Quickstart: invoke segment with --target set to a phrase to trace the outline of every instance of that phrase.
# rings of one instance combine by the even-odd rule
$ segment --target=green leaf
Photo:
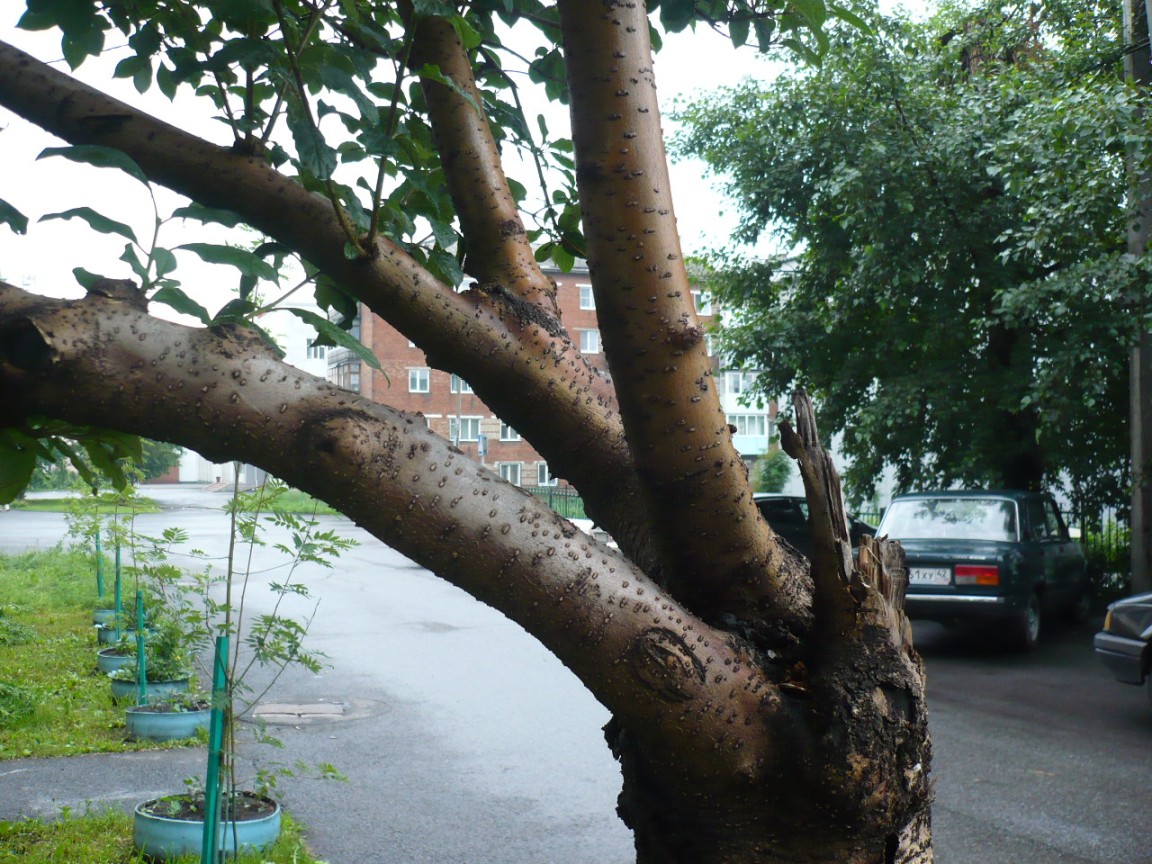
[[[191,298],[181,289],[173,285],[169,284],[155,291],[149,298],[151,302],[161,303],[168,306],[181,314],[189,315],[197,319],[206,325],[211,321],[212,317],[205,308]]]
[[[380,362],[368,347],[364,345],[349,333],[327,319],[308,310],[289,307],[287,311],[314,327],[321,336],[338,346],[350,350],[371,367],[378,370],[382,368]]]
[[[660,16],[661,24],[668,30],[673,33],[681,31],[692,22],[696,13],[695,0],[664,0],[660,5]]]
[[[27,487],[35,470],[37,461],[36,451],[31,445],[35,440],[15,430],[8,428],[0,428],[0,504],[8,504],[17,499]]]
[[[175,255],[169,250],[161,247],[157,247],[152,250],[152,260],[156,270],[157,279],[169,273],[173,272],[177,266],[177,261]]]
[[[739,48],[746,44],[750,30],[750,23],[748,18],[744,17],[740,17],[731,21],[730,26],[730,38],[732,43],[735,48]]]
[[[142,283],[147,286],[149,282],[149,273],[147,264],[141,261],[138,255],[135,247],[131,244],[126,244],[123,252],[120,257],[121,260],[129,264],[135,274],[140,278]]]
[[[337,164],[337,157],[335,152],[324,140],[299,98],[290,98],[288,102],[287,121],[299,158],[301,168],[319,180],[324,181],[330,179]]]
[[[252,252],[236,247],[205,243],[188,243],[175,248],[191,251],[207,263],[221,264],[234,266],[244,275],[275,282],[278,277],[276,270],[270,265]]]
[[[90,164],[97,167],[111,167],[118,168],[146,185],[150,183],[138,164],[123,152],[114,148],[97,145],[75,145],[77,146],[45,148],[36,159],[41,159],[53,156],[60,156],[74,162]]]
[[[776,27],[776,23],[774,19],[768,18],[756,18],[753,23],[754,28],[758,45],[761,51],[765,51],[771,46]]]
[[[476,110],[478,114],[482,113],[474,98],[458,86],[455,81],[444,75],[436,65],[426,64],[417,71],[417,75],[421,78],[437,82],[452,90]]]
[[[828,16],[828,11],[823,0],[790,0],[789,4],[792,10],[796,11],[806,19],[813,29],[822,27]]]
[[[105,216],[88,207],[81,207],[46,215],[37,220],[41,222],[58,219],[69,220],[73,218],[83,219],[92,229],[101,233],[119,235],[134,242],[138,242],[135,234],[132,228],[126,224]]]
[[[27,234],[28,221],[27,217],[5,200],[0,199],[0,224],[8,224],[16,234]]]
[[[187,206],[181,207],[173,211],[171,218],[193,219],[205,223],[219,224],[232,228],[244,223],[243,218],[231,211],[222,209],[210,208],[193,203]]]
[[[99,26],[90,26],[84,29],[67,31],[63,35],[61,42],[62,52],[71,69],[75,70],[82,64],[87,57],[99,55],[103,50],[105,38],[103,29]],[[99,24],[101,19],[95,19]]]
[[[242,298],[230,301],[218,311],[211,324],[216,325],[227,321],[249,323],[251,315],[259,309],[257,305],[246,299]]]
[[[72,272],[78,283],[87,290],[91,289],[94,285],[104,277],[86,270],[82,267],[73,268]]]
[[[839,19],[856,28],[865,34],[871,35],[873,31],[864,20],[849,10],[841,6],[835,4],[829,3],[827,9],[829,16]]]

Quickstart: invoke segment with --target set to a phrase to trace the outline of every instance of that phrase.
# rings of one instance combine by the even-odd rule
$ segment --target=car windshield
[[[884,517],[880,532],[895,540],[912,539],[966,539],[1013,542],[1017,540],[1016,511],[1012,501],[992,498],[931,498],[927,499],[897,500],[892,503]]]

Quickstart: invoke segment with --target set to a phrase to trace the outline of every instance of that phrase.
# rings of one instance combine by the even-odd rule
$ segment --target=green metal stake
[[[98,594],[98,598],[103,598],[104,594],[103,571],[103,561],[101,543],[101,533],[99,527],[97,527],[95,538],[96,564],[96,574]]]
[[[201,857],[201,864],[215,864],[219,845],[220,815],[220,773],[227,704],[227,663],[229,638],[226,634],[216,637],[213,672],[212,707],[209,726],[208,761],[205,782],[205,815]]]
[[[145,622],[143,595],[141,591],[136,591],[136,613],[137,627],[136,634],[137,656],[137,676],[138,692],[137,705],[147,704],[145,632]]]
[[[118,643],[122,635],[121,629],[122,603],[121,553],[119,541],[117,541],[115,549],[115,609],[116,631],[116,640]]]

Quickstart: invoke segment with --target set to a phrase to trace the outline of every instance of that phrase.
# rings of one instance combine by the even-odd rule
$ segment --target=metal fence
[[[585,513],[583,500],[577,492],[570,487],[552,486],[538,486],[534,487],[524,487],[527,491],[544,501],[550,508],[563,517],[570,519],[580,519],[587,518]]]

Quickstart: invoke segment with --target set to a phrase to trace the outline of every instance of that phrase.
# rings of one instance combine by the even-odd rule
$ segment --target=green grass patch
[[[125,499],[124,503],[113,505],[102,501],[94,502],[88,498],[66,497],[57,498],[37,498],[14,501],[11,505],[13,509],[40,512],[65,512],[77,507],[78,501],[83,513],[104,516],[126,515],[130,513],[158,513],[163,509],[155,500],[144,498]]]
[[[59,821],[27,820],[15,822],[0,822],[0,862],[18,861],[24,864],[142,864],[144,860],[132,845],[132,817],[119,810],[91,811],[83,815],[65,814]],[[288,815],[283,814],[281,838],[271,847],[261,852],[248,852],[227,860],[245,864],[321,864],[307,851],[300,828]],[[167,860],[172,864],[198,864],[200,855],[187,855]]]
[[[284,491],[276,493],[274,501],[266,506],[281,512],[302,515],[340,515],[337,511],[326,504],[302,491],[294,489],[288,489]]]
[[[163,748],[174,745],[127,741],[125,737],[123,707],[113,704],[110,682],[96,667],[97,642],[91,614],[96,601],[93,557],[89,554],[59,548],[0,556],[0,626],[25,637],[0,645],[0,760],[31,756],[46,757],[77,754]]]

